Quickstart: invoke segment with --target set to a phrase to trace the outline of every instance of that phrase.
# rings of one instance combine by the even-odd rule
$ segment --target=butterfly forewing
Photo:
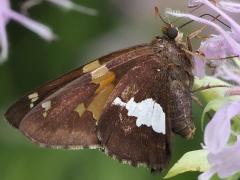
[[[56,80],[50,82],[33,91],[16,102],[6,113],[6,117],[11,124],[19,129],[28,137],[33,141],[44,146],[48,146],[58,148],[69,148],[92,147],[98,146],[99,142],[96,136],[96,125],[100,116],[106,101],[108,97],[121,77],[130,69],[135,66],[136,62],[145,60],[145,57],[153,53],[152,49],[146,44],[119,51],[103,57],[91,63],[62,76]]]
[[[127,57],[131,56],[132,58],[136,58],[141,56],[145,54],[144,53],[148,54],[150,50],[149,45],[147,44],[141,44],[143,45],[138,45],[133,47],[117,51],[93,61],[90,63],[86,65],[79,68],[75,69],[68,73],[63,75],[56,79],[47,83],[40,87],[30,92],[21,98],[10,107],[7,111],[5,115],[8,120],[14,127],[18,128],[19,125],[23,117],[35,106],[40,102],[53,93],[62,87],[75,79],[96,69],[100,67],[101,65],[106,64],[110,61],[122,61],[122,59],[128,60]],[[107,66],[111,69],[111,64]]]

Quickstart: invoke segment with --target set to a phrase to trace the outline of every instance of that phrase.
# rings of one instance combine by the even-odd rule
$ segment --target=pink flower
[[[202,41],[200,46],[199,51],[203,53],[208,59],[218,59],[227,57],[235,55],[233,49],[225,39],[222,35],[212,35],[210,38],[204,41]],[[227,33],[231,38],[236,40],[235,37],[235,35],[233,33],[225,31],[227,32],[224,33]],[[238,43],[238,41],[235,42]]]
[[[44,39],[50,41],[54,39],[55,37],[54,33],[51,30],[51,29],[46,26],[18,13],[12,10],[10,6],[10,1],[8,0],[0,0],[0,44],[1,48],[0,57],[0,63],[4,62],[4,60],[6,60],[8,56],[8,41],[6,29],[7,24],[11,19],[21,24],[27,28],[34,32]]]
[[[237,34],[240,33],[240,25],[239,25],[229,16],[216,7],[211,3],[207,0],[198,0],[205,4],[209,6],[213,10],[218,13],[230,23],[231,27],[233,30],[233,32],[227,32],[217,24],[211,21],[195,16],[191,14],[182,13],[168,10],[166,13],[177,17],[184,17],[189,18],[197,22],[208,25],[212,27],[217,31],[220,33],[221,38],[223,38],[226,42],[229,47],[228,49],[229,49],[237,55],[240,55],[240,44],[234,39],[237,38]]]
[[[212,120],[206,126],[204,134],[204,149],[206,149],[208,153],[208,161],[211,167],[210,169],[199,176],[199,180],[209,180],[216,172],[220,178],[226,178],[235,174],[240,170],[240,135],[237,136],[237,142],[231,146],[228,143],[231,133],[231,119],[237,115],[240,115],[240,101],[236,101],[225,105],[216,112]],[[202,41],[198,51],[203,54],[208,59],[218,59],[236,55],[240,56],[240,40],[239,36],[240,32],[240,25],[222,10],[233,10],[233,12],[237,12],[240,8],[240,4],[219,0],[190,0],[190,6],[195,6],[201,4],[208,6],[213,11],[218,14],[227,21],[231,28],[231,31],[226,31],[216,23],[190,14],[171,11],[167,11],[167,14],[179,17],[185,17],[206,25],[213,27],[219,34],[217,35],[211,35],[211,37],[204,41]],[[215,75],[221,78],[234,83],[240,86],[240,71],[235,67],[233,68],[229,67],[230,63],[223,63],[223,61],[218,61],[221,63],[215,62],[218,66]],[[195,65],[195,75],[199,76],[203,76],[205,72],[205,66],[206,62],[200,59],[198,55],[194,57]],[[226,95],[233,95],[240,94],[240,89],[236,86],[228,91]]]
[[[234,103],[227,104],[217,111],[213,118],[207,125],[205,129],[204,136],[204,142],[205,144],[204,148],[208,151],[208,160],[211,167],[210,169],[199,176],[199,180],[207,180],[211,178],[216,172],[220,178],[225,178],[233,175],[240,170],[240,137],[238,137],[237,142],[233,145],[228,145],[228,141],[230,137],[231,133],[231,119],[240,113],[240,102],[232,102]]]
[[[211,59],[224,58],[228,56],[236,56],[234,55],[240,56],[240,39],[238,34],[240,34],[240,25],[228,15],[209,1],[207,0],[193,0],[195,1],[190,1],[191,5],[195,5],[199,3],[201,3],[207,6],[220,15],[228,22],[231,28],[231,31],[225,31],[224,29],[214,22],[192,15],[193,14],[182,13],[174,11],[168,11],[165,13],[175,16],[180,17],[184,17],[189,18],[195,21],[212,27],[217,31],[219,32],[219,35],[212,35],[211,38],[210,38],[205,41],[201,42],[201,45],[198,51],[203,54],[204,54],[207,59]],[[200,67],[196,67],[194,68],[199,70],[197,71],[204,72],[205,68],[202,63]],[[195,56],[194,61],[198,60],[198,63],[195,63],[195,65],[199,65],[199,58]],[[194,75],[199,76],[199,73]],[[202,68],[202,70],[199,69]]]
[[[206,75],[205,72],[206,61],[205,61],[197,56],[195,56],[193,57],[194,65],[193,74],[198,77],[201,78],[202,78]]]
[[[209,1],[214,3],[215,5],[216,6],[223,10],[233,13],[239,13],[240,11],[240,4],[238,3],[227,0],[209,0]],[[190,0],[188,4],[190,8],[191,7],[196,6],[201,4],[203,3],[199,0]]]

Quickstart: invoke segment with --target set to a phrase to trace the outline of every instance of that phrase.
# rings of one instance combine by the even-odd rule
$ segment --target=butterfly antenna
[[[160,18],[161,21],[167,25],[170,25],[170,23],[166,21],[165,20],[161,15],[160,12],[159,8],[155,6],[155,15]]]

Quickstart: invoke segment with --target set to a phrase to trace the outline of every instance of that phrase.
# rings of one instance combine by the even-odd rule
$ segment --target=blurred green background
[[[37,146],[29,141],[20,133],[9,125],[5,120],[3,115],[9,105],[21,96],[33,88],[38,86],[48,80],[53,79],[60,75],[97,57],[118,49],[143,42],[148,42],[160,33],[161,22],[155,18],[153,9],[156,5],[162,8],[170,7],[180,9],[180,6],[184,7],[184,4],[180,4],[173,0],[167,1],[131,0],[76,0],[75,2],[97,9],[99,12],[99,16],[93,17],[71,11],[65,11],[47,3],[44,3],[31,9],[29,13],[31,17],[52,27],[55,32],[59,37],[57,41],[50,43],[45,42],[33,33],[16,23],[11,21],[8,26],[8,31],[10,46],[10,53],[9,60],[0,67],[0,112],[1,116],[0,125],[0,180],[80,180],[84,179],[91,180],[135,180],[141,180],[162,179],[162,174],[166,173],[166,170],[161,174],[152,174],[147,168],[134,168],[130,166],[121,164],[114,160],[112,160],[101,152],[94,150],[83,150],[75,151],[44,149]],[[170,166],[186,152],[191,150],[200,149],[201,135],[201,131],[198,127],[195,139],[188,141],[173,135],[172,142],[173,157]],[[196,179],[198,173],[187,173],[171,179]],[[194,108],[194,120],[199,127],[198,123],[200,115],[196,108]],[[19,9],[20,2],[17,0],[11,2],[14,9]]]

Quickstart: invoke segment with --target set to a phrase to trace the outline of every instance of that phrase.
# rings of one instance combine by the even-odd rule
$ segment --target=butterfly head
[[[165,25],[162,29],[163,34],[167,37],[172,40],[175,40],[177,42],[181,41],[181,40],[183,36],[183,34],[179,31],[177,27],[172,24],[168,22],[162,17],[158,8],[159,7],[155,7],[155,15],[159,17],[160,19]]]
[[[174,40],[178,42],[178,41],[182,41],[181,40],[183,36],[183,35],[178,29],[178,28],[171,24],[165,24],[167,25],[163,27],[162,30],[163,34],[169,38],[169,39]]]

